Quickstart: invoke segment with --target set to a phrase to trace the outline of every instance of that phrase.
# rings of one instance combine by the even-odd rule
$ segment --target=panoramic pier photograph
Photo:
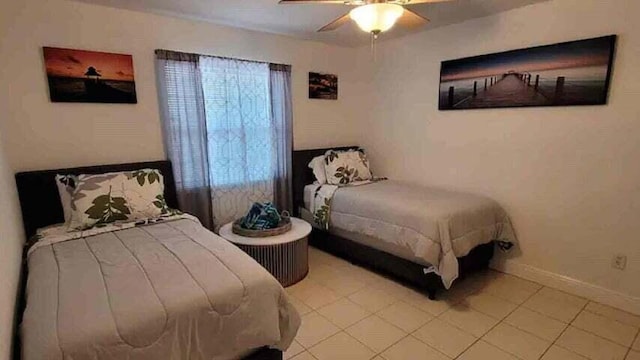
[[[616,37],[608,36],[594,39],[576,41],[447,61],[442,63],[441,70],[439,105],[439,110],[541,106],[598,105],[606,104]]]

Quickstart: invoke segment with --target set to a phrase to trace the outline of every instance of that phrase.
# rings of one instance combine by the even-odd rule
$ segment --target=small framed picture
[[[311,72],[309,74],[309,98],[313,99],[338,100],[338,79],[337,75]]]

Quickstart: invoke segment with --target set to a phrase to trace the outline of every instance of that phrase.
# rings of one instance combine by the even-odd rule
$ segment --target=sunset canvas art
[[[439,110],[445,110],[514,107],[542,106],[602,105],[607,103],[616,39],[615,35],[598,38],[568,42],[442,62],[441,69],[439,100]]]
[[[132,56],[121,54],[59,48],[45,47],[43,49],[51,101],[56,102],[121,103],[137,103]]]

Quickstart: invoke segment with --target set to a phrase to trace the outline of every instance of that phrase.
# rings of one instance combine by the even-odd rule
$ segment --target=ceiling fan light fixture
[[[373,4],[364,5],[351,10],[350,16],[358,25],[365,32],[376,34],[387,31],[393,27],[396,22],[404,13],[404,9],[401,5],[386,3],[371,3]]]

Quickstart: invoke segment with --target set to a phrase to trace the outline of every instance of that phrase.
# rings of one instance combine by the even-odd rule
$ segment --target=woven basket
[[[232,232],[237,235],[245,237],[251,237],[255,238],[260,237],[267,237],[279,235],[283,234],[291,230],[292,226],[291,219],[287,216],[283,216],[281,221],[276,228],[271,229],[259,230],[246,229],[241,226],[242,218],[239,219],[234,222],[232,228]]]

